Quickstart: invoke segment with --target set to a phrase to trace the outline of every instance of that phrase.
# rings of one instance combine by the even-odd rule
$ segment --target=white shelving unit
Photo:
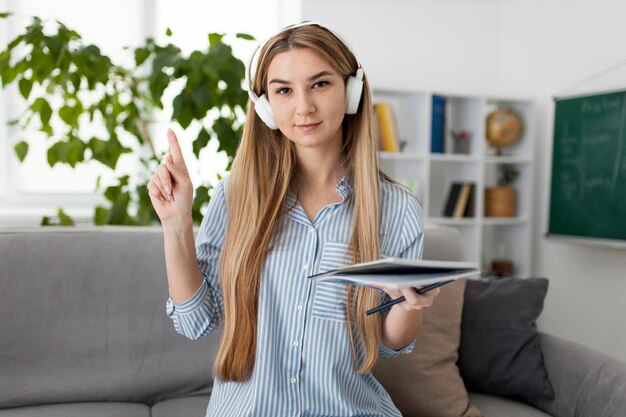
[[[380,152],[383,170],[392,178],[413,187],[423,207],[426,223],[457,227],[460,231],[464,240],[465,260],[479,262],[484,272],[489,272],[491,260],[503,257],[513,262],[515,276],[526,277],[531,274],[531,241],[533,201],[534,146],[535,134],[533,105],[532,100],[460,95],[401,90],[373,89],[374,100],[390,103],[394,110],[400,139],[404,144],[403,151],[398,153]],[[508,218],[485,217],[484,212],[485,187],[496,185],[499,164],[514,164],[521,172],[514,186],[517,190],[517,204],[516,217]],[[513,108],[522,117],[524,124],[522,137],[514,144],[504,150],[505,155],[497,156],[485,139],[486,116],[497,108]],[[475,217],[457,219],[443,216],[444,205],[452,183],[459,181],[473,182],[475,186],[474,199]],[[436,94],[446,98],[445,153],[431,153],[432,96]],[[469,154],[453,154],[454,144],[450,131],[468,130],[471,134]]]

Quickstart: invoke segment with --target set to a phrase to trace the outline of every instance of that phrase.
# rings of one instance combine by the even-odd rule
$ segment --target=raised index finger
[[[170,151],[174,162],[174,164],[181,165],[185,164],[181,149],[176,136],[171,127],[167,132],[168,139]]]

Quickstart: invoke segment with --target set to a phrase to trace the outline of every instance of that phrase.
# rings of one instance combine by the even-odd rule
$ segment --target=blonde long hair
[[[253,369],[257,342],[258,301],[262,269],[268,252],[282,231],[287,195],[297,170],[297,161],[294,144],[278,131],[271,130],[256,116],[253,103],[249,100],[244,131],[232,168],[226,194],[228,211],[227,232],[221,260],[220,271],[224,297],[224,319],[223,336],[215,365],[215,374],[222,381],[244,381],[250,378]],[[353,193],[351,199],[354,211],[351,240],[353,262],[379,259],[380,245],[379,207],[380,195],[378,182],[381,175],[378,168],[376,137],[374,133],[371,96],[367,80],[364,76],[363,94],[357,114],[345,116],[343,124],[344,140],[342,151],[352,183]],[[260,51],[252,88],[259,95],[266,91],[268,66],[276,55],[294,48],[310,48],[322,54],[345,79],[356,72],[358,63],[352,52],[330,31],[318,25],[304,25],[282,31],[269,40]],[[355,353],[358,335],[361,339],[365,349],[364,361],[358,367],[358,372],[367,373],[377,361],[382,321],[378,315],[366,316],[365,312],[379,301],[379,291],[362,287],[351,287],[348,291],[347,310],[349,335]],[[353,335],[353,320],[350,310],[356,311],[356,328],[359,334]]]

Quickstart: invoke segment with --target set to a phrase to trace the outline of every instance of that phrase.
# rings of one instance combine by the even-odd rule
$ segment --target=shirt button
[[[309,231],[310,234],[313,235],[315,234],[315,230],[314,228],[310,228]]]
[[[297,380],[295,377],[292,377],[290,380],[291,383],[294,384],[298,381]]]
[[[297,347],[299,346],[299,342],[296,340],[294,341],[293,341],[292,345],[293,347]]]
[[[305,262],[303,266],[303,268],[306,272],[309,268],[309,266],[308,262]]]
[[[297,307],[298,310],[301,311],[303,310],[303,306],[302,304],[298,304]]]

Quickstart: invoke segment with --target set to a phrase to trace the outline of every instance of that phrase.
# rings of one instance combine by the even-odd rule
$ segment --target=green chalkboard
[[[626,240],[626,91],[616,92],[556,100],[549,218],[548,235],[556,235],[576,237],[618,240]]]

